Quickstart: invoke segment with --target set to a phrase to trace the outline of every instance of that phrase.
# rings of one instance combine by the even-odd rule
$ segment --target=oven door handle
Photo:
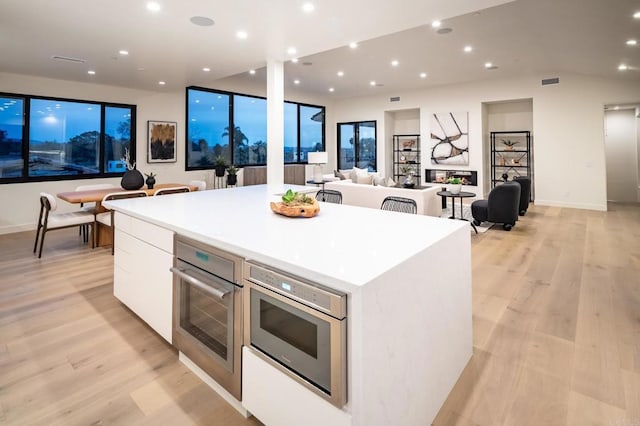
[[[216,288],[210,286],[201,281],[194,277],[188,274],[182,269],[175,267],[171,267],[169,270],[178,276],[201,290],[218,299],[223,301],[224,297],[231,291],[222,291]]]

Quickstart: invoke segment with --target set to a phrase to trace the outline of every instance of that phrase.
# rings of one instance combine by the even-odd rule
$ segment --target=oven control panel
[[[281,294],[290,296],[292,298],[316,307],[326,312],[339,315],[345,312],[335,312],[346,310],[346,295],[316,284],[312,284],[292,277],[282,273],[271,270],[259,265],[247,263],[246,265],[249,270],[245,277],[254,282],[270,288]]]

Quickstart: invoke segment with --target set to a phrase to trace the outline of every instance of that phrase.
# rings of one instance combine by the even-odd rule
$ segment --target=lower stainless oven
[[[244,274],[245,280],[245,288],[248,292],[245,302],[245,345],[250,345],[259,356],[340,408],[347,402],[346,363],[346,294],[321,286],[254,262],[246,262]]]
[[[243,308],[242,293],[242,265],[243,259],[228,253],[182,237],[175,238],[174,282],[173,344],[205,372],[237,399],[241,401],[241,360]]]

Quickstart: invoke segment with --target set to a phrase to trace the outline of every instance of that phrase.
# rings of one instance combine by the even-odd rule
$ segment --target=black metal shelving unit
[[[510,180],[518,176],[528,176],[531,180],[531,202],[534,198],[533,160],[531,142],[531,131],[499,131],[490,133],[491,155],[491,188],[504,182],[502,177],[505,172]],[[516,142],[511,148],[504,141]]]
[[[422,181],[421,174],[421,164],[420,135],[414,134],[401,134],[397,135],[393,135],[393,178],[397,183],[401,183],[407,174],[403,169],[409,166],[413,171],[412,175],[414,176],[416,185],[421,185]],[[414,141],[413,145],[409,141]]]

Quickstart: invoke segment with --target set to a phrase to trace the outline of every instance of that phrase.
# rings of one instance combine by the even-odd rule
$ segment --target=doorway
[[[607,181],[607,200],[615,202],[640,202],[640,188],[639,173],[640,165],[638,153],[639,149],[640,123],[640,104],[628,105],[611,105],[605,106],[605,122],[604,126],[605,134],[606,171]]]

